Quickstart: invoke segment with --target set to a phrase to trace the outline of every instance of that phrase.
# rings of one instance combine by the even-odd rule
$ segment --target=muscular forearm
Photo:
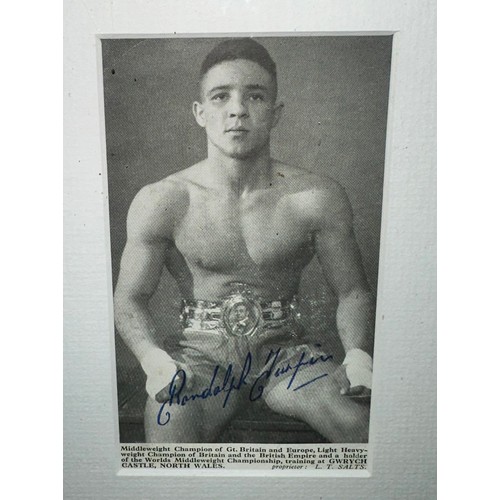
[[[121,297],[115,295],[115,320],[116,328],[127,345],[138,359],[140,362],[152,349],[160,347],[158,345],[156,330],[153,319],[148,309],[147,302],[147,298],[141,298]]]
[[[148,299],[144,296],[135,299],[125,298],[115,295],[115,320],[117,328],[123,339],[138,359],[147,376],[146,389],[150,397],[157,400],[168,385],[177,371],[176,362],[157,344],[155,327],[147,306]]]
[[[340,338],[346,352],[352,349],[361,349],[371,355],[373,347],[374,306],[372,296],[367,290],[361,289],[356,289],[343,296],[339,297],[339,301],[337,313],[337,325]]]

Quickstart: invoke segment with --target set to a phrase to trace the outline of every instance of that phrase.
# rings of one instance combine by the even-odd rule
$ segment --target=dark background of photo
[[[380,235],[386,129],[392,40],[390,36],[289,36],[285,37],[255,37],[266,47],[277,64],[279,95],[285,106],[282,118],[272,135],[272,155],[287,163],[329,176],[344,185],[353,207],[355,232],[370,286],[376,295]],[[142,187],[192,165],[206,157],[205,131],[196,125],[191,110],[192,102],[197,99],[199,68],[205,56],[222,39],[218,38],[169,38],[165,39],[102,39],[108,189],[113,290],[117,280],[121,255],[126,241],[126,217],[131,201]],[[344,354],[335,332],[336,298],[328,288],[315,258],[304,272],[300,288],[302,320],[308,334],[341,360]],[[179,292],[175,283],[165,271],[151,303],[151,311],[157,323],[159,334],[167,338],[167,345],[174,345],[179,334]],[[131,389],[144,390],[144,377],[137,361],[117,334],[116,345],[119,397]]]

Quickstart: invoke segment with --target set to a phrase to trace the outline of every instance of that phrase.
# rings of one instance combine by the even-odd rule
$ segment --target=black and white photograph
[[[193,0],[67,0],[64,30],[64,301],[64,450],[66,495],[82,498],[331,498],[348,499],[431,498],[435,491],[436,437],[436,9],[434,0],[318,0],[314,3],[291,0],[219,0],[210,3]],[[453,356],[459,343],[450,324]],[[468,61],[480,61],[466,42]],[[462,64],[467,53],[456,51],[453,58]],[[451,114],[459,121],[459,105]]]
[[[376,313],[387,122],[393,36],[385,35],[357,36],[310,35],[250,36],[238,34],[217,37],[109,38],[101,39],[109,218],[109,228],[120,443],[246,443],[276,445],[344,443],[369,444],[372,377],[376,361],[373,352]]]

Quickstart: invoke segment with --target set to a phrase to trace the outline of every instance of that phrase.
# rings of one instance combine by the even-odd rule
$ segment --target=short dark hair
[[[251,38],[234,38],[222,42],[213,48],[206,57],[202,64],[200,74],[200,83],[205,75],[212,67],[226,61],[233,61],[239,59],[243,59],[252,61],[258,64],[270,74],[274,81],[277,91],[277,83],[276,64],[266,49],[259,43]]]

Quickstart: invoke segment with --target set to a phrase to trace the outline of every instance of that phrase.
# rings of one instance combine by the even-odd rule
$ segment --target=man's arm
[[[360,386],[371,389],[371,380],[374,316],[374,303],[362,265],[360,252],[354,235],[352,209],[344,191],[337,183],[331,183],[319,196],[318,202],[319,222],[315,237],[316,251],[327,281],[338,298],[337,321],[338,332],[346,353],[345,366],[351,389]],[[353,394],[363,392],[354,390]]]
[[[175,363],[158,344],[156,329],[148,307],[149,300],[157,288],[163,267],[172,243],[170,239],[171,225],[168,207],[164,208],[164,197],[154,187],[148,186],[140,191],[132,203],[127,217],[127,242],[122,257],[119,277],[114,296],[115,320],[117,329],[127,345],[138,359],[148,377],[146,389],[153,399],[170,381],[177,370]]]

